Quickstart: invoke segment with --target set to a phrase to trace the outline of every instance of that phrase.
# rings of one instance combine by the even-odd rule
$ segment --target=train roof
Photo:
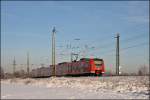
[[[98,58],[94,58],[94,60],[101,61],[103,61],[103,59]]]
[[[87,61],[91,59],[89,58],[82,58],[79,60],[87,60]]]
[[[103,61],[103,59],[97,58],[92,58],[94,60],[99,61]],[[91,58],[82,58],[79,60],[84,60],[89,61]]]
[[[58,65],[65,64],[68,62],[61,62],[63,63],[58,63]]]

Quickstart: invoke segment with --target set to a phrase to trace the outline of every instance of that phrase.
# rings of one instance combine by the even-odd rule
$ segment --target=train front
[[[90,62],[91,66],[91,73],[95,75],[103,75],[105,72],[105,67],[103,59],[94,58],[93,60],[92,58]]]

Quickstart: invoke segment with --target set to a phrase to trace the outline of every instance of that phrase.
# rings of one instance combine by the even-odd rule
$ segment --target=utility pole
[[[29,52],[27,52],[27,75],[29,78],[29,70],[30,72],[29,65]]]
[[[56,72],[55,74],[56,71],[55,62],[55,35],[56,33],[55,26],[52,31],[52,61],[53,71],[52,75],[55,76]]]
[[[13,65],[13,73],[15,76],[16,66],[16,61],[14,56]]]
[[[120,36],[118,32],[115,38],[117,39],[116,42],[116,75],[119,75],[119,68],[120,64],[119,51],[119,38]]]

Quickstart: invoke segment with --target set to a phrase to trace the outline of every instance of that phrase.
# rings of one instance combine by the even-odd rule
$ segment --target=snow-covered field
[[[4,99],[148,99],[149,97],[149,80],[148,76],[116,76],[112,77],[53,77],[41,79],[29,79],[31,78],[25,79],[13,79],[1,80],[1,98]]]

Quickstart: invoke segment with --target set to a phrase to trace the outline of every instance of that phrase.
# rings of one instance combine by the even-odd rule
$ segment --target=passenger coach
[[[83,58],[78,61],[66,62],[59,63],[56,65],[54,66],[56,67],[55,74],[57,76],[73,76],[88,75],[98,75],[100,76],[104,74],[105,72],[105,67],[103,59],[95,58]],[[52,76],[52,73],[54,68],[51,64],[50,67],[43,67],[35,69],[32,70],[30,74],[32,78],[33,77],[48,77]]]

